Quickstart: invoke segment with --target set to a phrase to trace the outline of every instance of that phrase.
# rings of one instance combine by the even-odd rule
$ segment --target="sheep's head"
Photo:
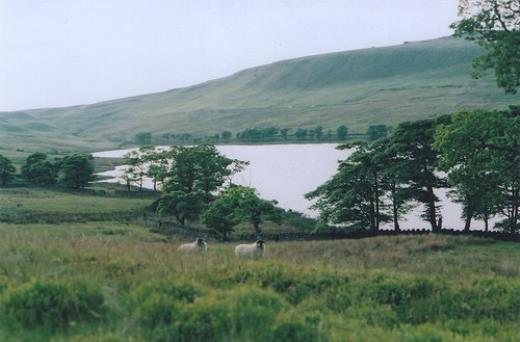
[[[260,239],[261,240],[257,240],[256,242],[257,248],[264,249],[265,241]]]
[[[203,238],[197,238],[196,242],[198,246],[203,246],[205,241],[204,240]]]

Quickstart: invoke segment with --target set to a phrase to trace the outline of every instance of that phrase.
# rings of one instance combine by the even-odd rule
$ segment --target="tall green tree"
[[[308,129],[298,128],[295,133],[295,137],[299,140],[303,140],[307,138],[308,133]]]
[[[464,206],[464,214],[466,218],[466,230],[469,230],[472,217],[484,218],[487,227],[488,218],[497,213],[503,214],[507,219],[500,224],[505,230],[514,231],[519,228],[520,184],[520,115],[513,110],[509,112],[488,112],[484,111],[464,112],[454,114],[452,123],[439,127],[435,137],[435,147],[441,151],[440,166],[449,173],[449,179],[457,191],[457,195]]]
[[[171,166],[167,174],[167,180],[163,188],[163,193],[160,200],[160,212],[164,214],[169,212],[175,215],[182,225],[186,219],[193,220],[200,216],[205,205],[215,199],[215,194],[221,189],[225,182],[229,180],[233,174],[240,171],[246,163],[241,161],[228,158],[220,154],[213,145],[204,144],[192,147],[176,146],[169,151],[168,156],[171,160]],[[179,208],[183,211],[179,215]]]
[[[336,135],[338,140],[343,141],[347,139],[349,130],[348,129],[345,125],[342,125],[338,127],[336,131]]]
[[[83,188],[95,179],[94,172],[93,157],[89,154],[72,154],[59,160],[60,178],[60,182],[67,187],[78,189]]]
[[[157,149],[153,146],[145,148],[141,148],[137,157],[137,161],[134,165],[139,168],[144,172],[140,172],[153,180],[153,190],[157,192],[158,185],[163,184],[167,176],[169,164],[169,152]],[[141,180],[144,176],[140,178]]]
[[[134,140],[136,144],[141,145],[150,145],[152,142],[152,133],[148,132],[142,132],[135,134]]]
[[[388,133],[388,129],[386,125],[382,124],[378,125],[370,125],[367,131],[368,140],[370,141],[374,141],[378,139],[387,137]]]
[[[455,30],[455,35],[475,42],[485,49],[485,54],[473,60],[473,76],[478,79],[489,69],[494,69],[498,86],[504,88],[507,93],[516,93],[520,83],[520,0],[459,0],[459,15],[462,19],[450,26]]]
[[[235,198],[228,192],[226,192],[209,204],[207,208],[202,215],[202,218],[207,227],[212,229],[221,235],[224,240],[228,240],[228,234],[233,232],[235,226],[239,224],[242,218],[238,215],[236,215],[237,205]]]
[[[290,128],[282,128],[280,131],[280,133],[282,137],[283,140],[287,140],[288,136],[288,132],[290,131]]]
[[[197,190],[189,192],[179,191],[174,190],[162,194],[159,200],[157,209],[160,214],[165,215],[173,215],[181,225],[186,225],[190,221],[194,221],[198,219],[205,206],[204,197],[204,192]]]
[[[390,217],[386,214],[382,205],[383,187],[381,181],[382,173],[381,164],[376,162],[371,147],[367,144],[358,144],[356,145],[342,145],[342,149],[355,146],[356,150],[350,157],[340,163],[337,173],[330,180],[305,196],[309,199],[318,199],[312,208],[319,211],[321,220],[327,223],[348,224],[363,228],[368,227],[372,231],[378,231],[382,222],[388,221]]]
[[[15,166],[12,164],[11,160],[0,154],[0,185],[5,186],[15,178],[16,170]]]
[[[314,128],[314,134],[317,140],[321,140],[323,136],[323,127],[320,125]]]
[[[282,210],[276,206],[277,202],[275,201],[269,201],[259,197],[254,188],[233,185],[222,196],[233,205],[235,209],[233,215],[241,222],[247,222],[252,225],[257,236],[260,236],[262,232],[261,225],[263,222],[267,220],[275,222],[280,222],[282,218]]]
[[[230,140],[232,136],[232,133],[229,131],[223,131],[221,134],[221,136],[222,140],[226,142]]]
[[[50,161],[45,153],[36,152],[27,157],[25,164],[21,167],[21,174],[24,179],[33,184],[44,185],[51,185],[57,183],[58,171],[59,167],[56,163]]]
[[[437,125],[443,123],[448,123],[450,119],[447,115],[436,119],[401,123],[395,130],[390,138],[391,143],[400,161],[400,167],[406,170],[408,176],[404,180],[409,186],[408,191],[413,199],[423,204],[425,208],[422,215],[423,218],[430,223],[433,232],[439,232],[442,228],[442,217],[440,214],[439,200],[435,194],[435,189],[445,187],[447,184],[445,179],[439,176],[436,170],[439,156],[439,152],[433,148],[434,135]]]
[[[403,166],[404,162],[397,152],[397,148],[391,142],[389,138],[377,140],[371,144],[371,156],[373,164],[377,166],[380,187],[390,202],[392,220],[395,231],[400,231],[399,219],[411,209],[409,202],[413,197],[413,189],[407,184],[407,180],[411,178],[407,168]]]

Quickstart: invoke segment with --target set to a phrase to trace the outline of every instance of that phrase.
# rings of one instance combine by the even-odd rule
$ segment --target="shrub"
[[[324,333],[320,333],[319,325],[321,320],[318,315],[308,314],[303,315],[292,312],[288,314],[284,314],[278,317],[276,324],[272,327],[271,338],[270,340],[275,341],[307,342],[312,342],[322,340],[326,340]]]
[[[174,298],[166,296],[162,294],[157,294],[155,293],[144,300],[139,306],[136,313],[137,320],[141,325],[147,329],[154,329],[157,327],[164,325],[170,325],[180,317],[179,303]]]
[[[181,302],[171,296],[167,296],[163,293],[154,295],[140,304],[135,316],[141,325],[148,340],[157,341],[190,341],[235,339],[240,340],[256,340],[268,338],[270,332],[269,327],[273,325],[278,313],[284,308],[284,302],[276,293],[256,288],[246,287],[240,287],[224,292],[216,292],[209,296],[197,298],[194,302],[185,301]]]
[[[25,327],[33,327],[44,326],[53,330],[59,328],[65,328],[74,321],[85,321],[98,319],[102,317],[105,311],[103,294],[99,288],[90,284],[82,282],[75,283],[35,281],[7,291],[2,298],[4,316],[7,320],[15,322]]]
[[[168,280],[166,281],[162,281],[146,283],[134,290],[131,295],[131,300],[135,303],[141,303],[151,296],[156,294],[160,294],[178,301],[183,301],[189,303],[193,302],[200,294],[200,291],[190,283],[178,282]]]

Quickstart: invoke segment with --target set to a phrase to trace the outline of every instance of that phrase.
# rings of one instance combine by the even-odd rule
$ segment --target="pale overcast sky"
[[[205,1],[201,0],[0,0],[0,111],[31,108],[82,104],[181,87],[224,76],[245,68],[294,57],[376,46],[383,46],[450,35],[449,24],[457,19],[457,0],[451,0],[228,0]]]

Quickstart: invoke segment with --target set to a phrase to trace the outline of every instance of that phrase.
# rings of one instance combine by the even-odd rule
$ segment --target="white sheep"
[[[207,243],[201,238],[197,238],[194,242],[190,243],[182,244],[182,245],[178,247],[177,251],[183,253],[206,253],[207,251]]]
[[[238,257],[253,258],[255,259],[262,258],[265,250],[265,242],[262,240],[257,240],[257,241],[251,244],[240,244],[235,247],[235,255]]]

